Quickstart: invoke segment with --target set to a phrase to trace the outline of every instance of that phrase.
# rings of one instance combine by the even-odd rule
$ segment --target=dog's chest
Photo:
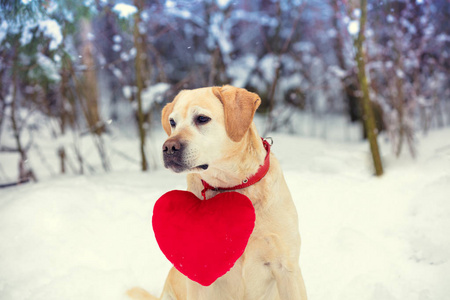
[[[249,243],[246,250],[243,255],[236,263],[234,267],[225,275],[214,283],[214,290],[226,291],[226,296],[222,299],[244,299],[248,300],[259,299],[267,299],[274,300],[278,299],[278,292],[276,283],[271,270],[275,262],[270,259],[272,255],[268,255],[267,250],[273,246],[267,247],[269,241],[262,239],[252,240]],[[203,299],[211,299],[209,295]]]
[[[279,256],[280,255],[276,240],[274,240],[273,235],[264,225],[256,223],[255,230],[251,237],[244,253],[241,258],[237,261],[234,267],[222,278],[218,282],[223,290],[230,291],[235,291],[235,294],[228,299],[244,299],[248,300],[255,299],[269,299],[274,300],[278,299],[278,292],[276,283],[272,273],[272,268],[280,266]],[[242,289],[236,289],[237,286],[242,286]]]

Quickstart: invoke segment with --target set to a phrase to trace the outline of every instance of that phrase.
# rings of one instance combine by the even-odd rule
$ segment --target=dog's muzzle
[[[162,149],[163,151],[163,157],[165,168],[169,168],[178,173],[184,171],[189,167],[185,163],[183,159],[183,154],[185,147],[183,143],[178,139],[168,139],[163,145]]]
[[[165,167],[170,169],[177,173],[179,173],[187,170],[190,171],[198,171],[207,170],[209,166],[208,164],[203,164],[196,166],[190,162],[189,158],[192,158],[192,154],[187,151],[185,145],[187,145],[177,138],[170,138],[164,143],[162,148],[163,152],[163,158]]]

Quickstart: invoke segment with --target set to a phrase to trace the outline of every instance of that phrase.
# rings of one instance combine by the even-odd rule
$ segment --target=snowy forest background
[[[368,1],[366,17],[364,0],[257,0],[247,1],[213,0],[127,0],[0,0],[0,300],[71,300],[88,299],[127,300],[126,291],[137,285],[158,296],[171,265],[158,248],[150,223],[155,200],[171,189],[186,189],[186,177],[162,168],[160,148],[167,137],[160,124],[160,109],[181,90],[214,85],[230,84],[257,92],[263,100],[254,119],[260,135],[273,137],[273,152],[279,160],[299,216],[299,228],[302,239],[300,262],[309,300],[448,300],[450,293],[450,109],[450,2],[446,0],[390,0]],[[371,140],[376,132],[384,176],[375,176]],[[365,130],[366,110],[361,103],[368,103],[374,116],[376,128]]]
[[[331,0],[327,1],[273,0],[237,1],[221,0],[195,1],[35,0],[10,1],[1,0],[0,23],[0,156],[6,157],[0,166],[0,183],[5,184],[55,176],[62,173],[89,174],[118,169],[117,162],[110,156],[115,155],[130,164],[144,170],[158,168],[159,147],[152,147],[152,133],[160,126],[160,110],[179,90],[215,85],[230,84],[256,92],[262,97],[262,105],[258,111],[265,133],[276,131],[330,138],[330,121],[339,116],[362,127],[356,139],[363,139],[361,100],[354,44],[359,31],[360,1]],[[431,129],[450,125],[450,3],[445,0],[432,1],[424,0],[398,1],[369,1],[364,43],[366,70],[372,107],[379,132],[389,142],[395,155],[416,155],[417,140]],[[133,150],[121,146],[113,140],[128,137],[141,141]],[[310,124],[307,128],[298,124],[299,115]],[[39,163],[44,167],[32,167]]]

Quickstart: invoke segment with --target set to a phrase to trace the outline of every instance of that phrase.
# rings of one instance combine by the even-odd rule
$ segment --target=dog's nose
[[[175,153],[181,150],[182,149],[182,145],[180,141],[177,139],[168,139],[163,145],[163,153],[166,154],[170,155]]]

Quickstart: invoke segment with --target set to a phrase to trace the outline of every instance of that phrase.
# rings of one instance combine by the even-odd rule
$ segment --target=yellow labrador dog
[[[261,101],[257,95],[244,89],[227,86],[185,90],[179,93],[172,103],[167,104],[162,111],[162,126],[169,136],[163,146],[163,154],[166,167],[176,172],[187,172],[187,183],[189,191],[202,198],[203,180],[212,186],[225,188],[239,185],[257,171],[264,161],[267,153],[253,123],[253,116]],[[209,286],[203,286],[189,279],[174,268],[170,272],[160,299],[215,300],[263,299],[274,300],[306,300],[306,292],[299,264],[300,242],[297,213],[279,164],[274,155],[270,153],[270,168],[266,175],[257,183],[237,191],[249,197],[253,204],[256,216],[255,226],[244,253],[236,262],[229,272],[222,276]],[[127,292],[129,296],[136,299],[158,299],[139,288],[135,288]],[[208,190],[205,198],[211,198],[221,191]]]

